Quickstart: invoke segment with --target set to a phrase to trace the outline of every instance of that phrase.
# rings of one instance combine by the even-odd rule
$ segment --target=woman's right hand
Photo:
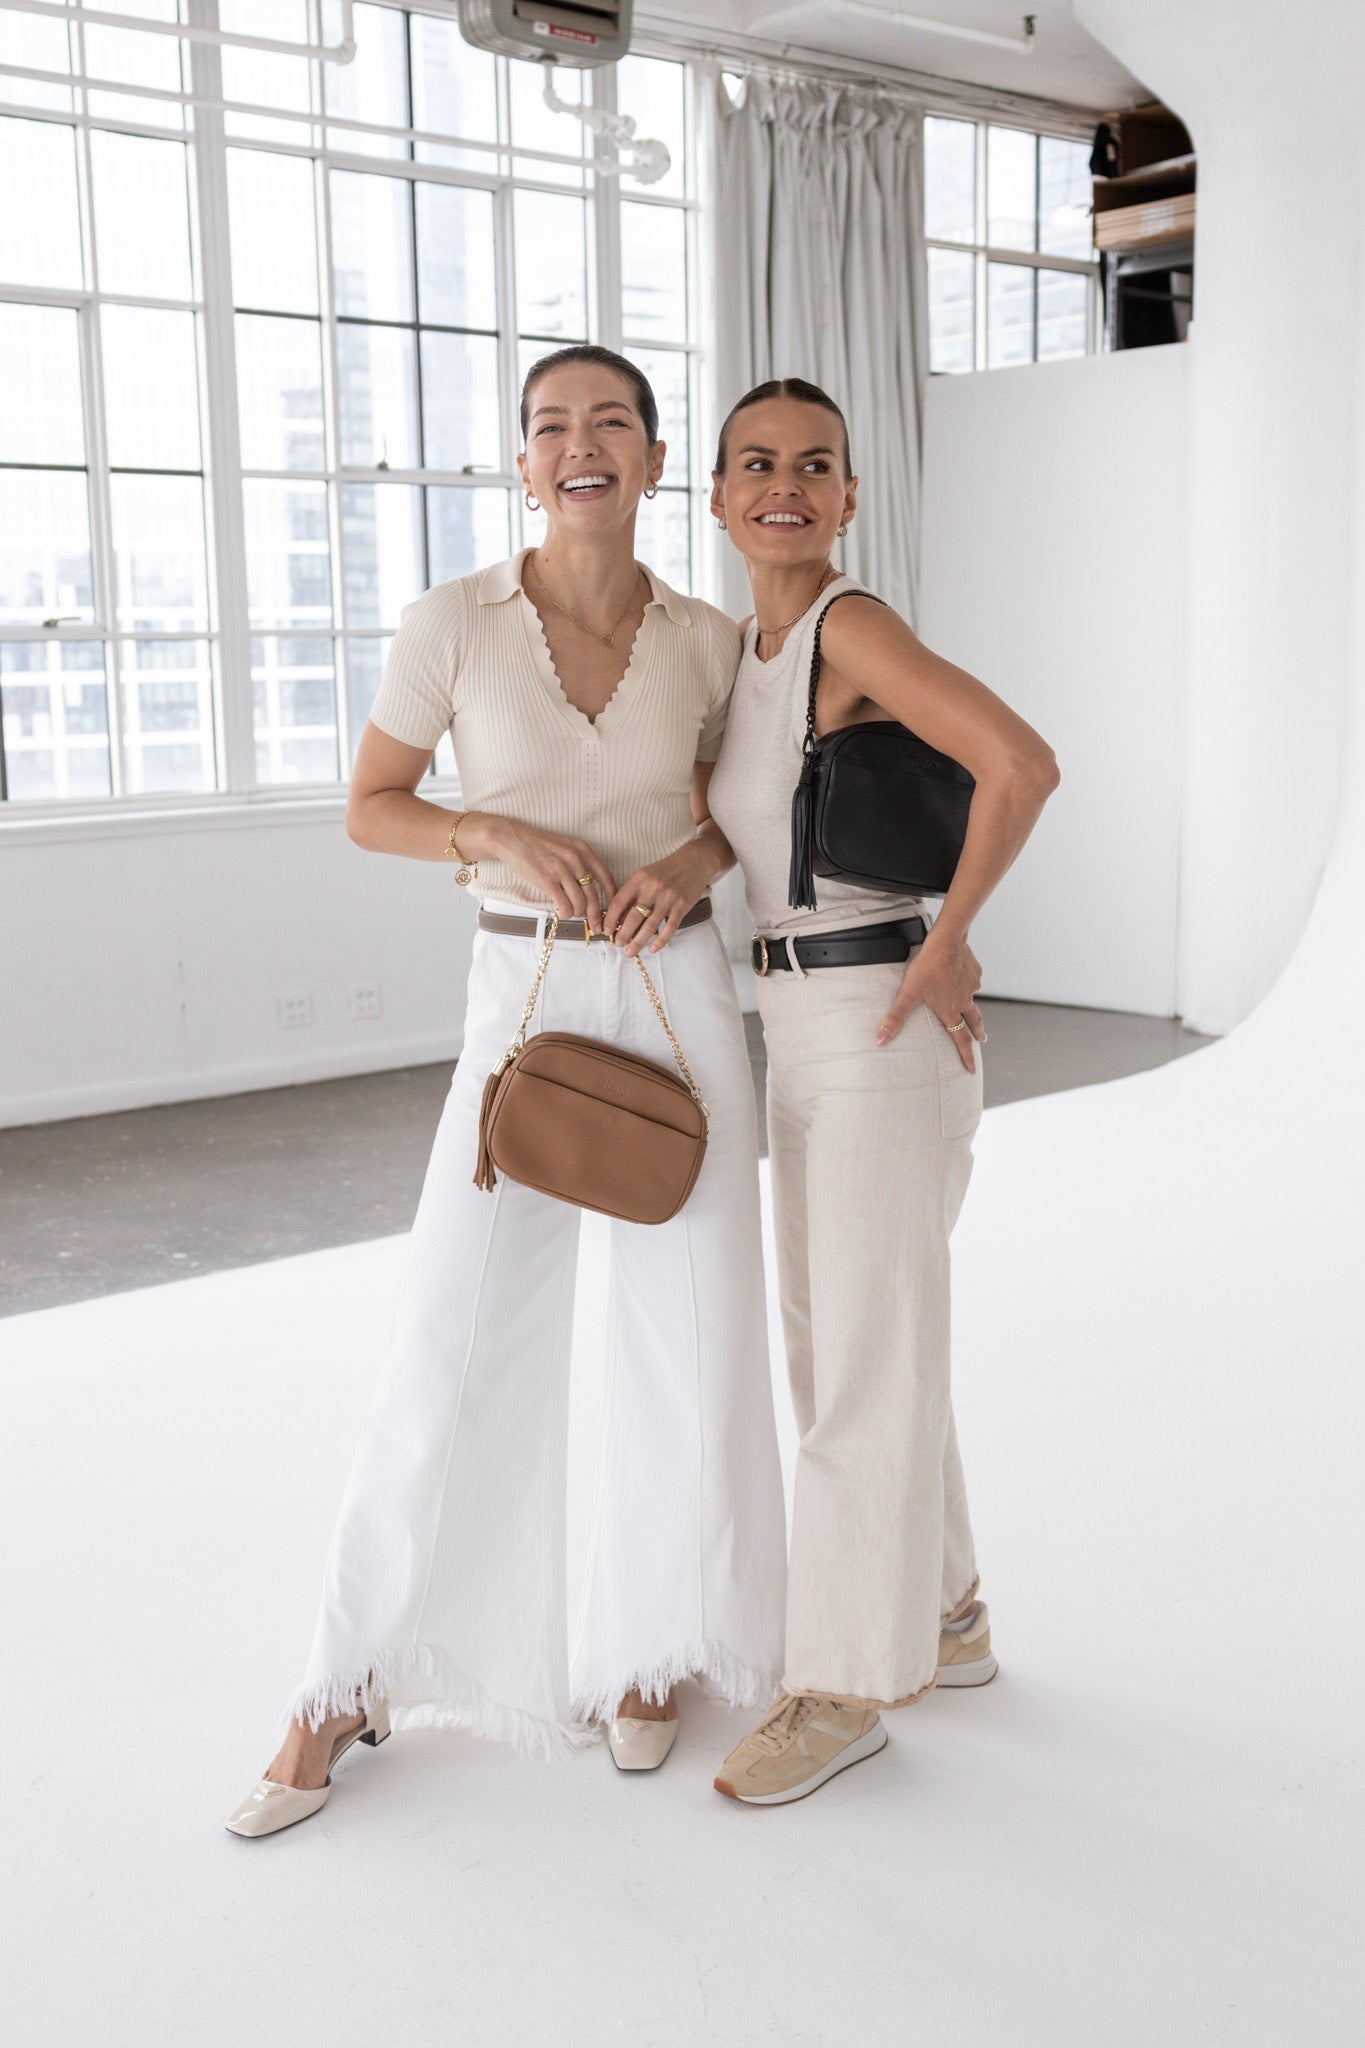
[[[585,918],[592,931],[603,932],[603,903],[615,897],[615,877],[584,840],[541,830],[519,820],[490,813],[471,812],[461,825],[458,834],[461,852],[467,861],[497,860],[519,880],[550,901],[562,917]]]

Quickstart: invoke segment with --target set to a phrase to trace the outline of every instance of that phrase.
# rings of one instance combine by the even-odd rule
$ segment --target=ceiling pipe
[[[876,18],[884,24],[919,30],[1005,49],[1019,55],[1029,55],[1033,49],[1036,31],[1036,16],[1023,15],[1023,36],[1016,37],[937,20],[877,5],[874,0],[839,0],[839,10]],[[796,0],[796,4],[788,4],[760,15],[746,25],[749,32],[760,34],[813,12],[817,0]]]
[[[340,0],[341,40],[335,44],[310,44],[250,35],[186,22],[165,22],[142,16],[57,4],[50,0],[2,0],[5,9],[62,21],[177,37],[185,41],[207,43],[223,47],[248,48],[276,55],[315,58],[344,65],[352,62],[357,52],[353,23],[353,0]]]

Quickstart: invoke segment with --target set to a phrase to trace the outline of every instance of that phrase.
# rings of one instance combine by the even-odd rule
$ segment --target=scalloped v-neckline
[[[640,623],[633,636],[625,667],[609,698],[595,717],[590,717],[569,699],[557,669],[542,619],[524,584],[519,581],[518,592],[529,651],[538,675],[551,699],[564,717],[580,735],[597,736],[613,722],[624,701],[632,694],[640,662],[641,646],[650,623],[650,608],[654,600],[653,587],[645,576],[649,592]]]

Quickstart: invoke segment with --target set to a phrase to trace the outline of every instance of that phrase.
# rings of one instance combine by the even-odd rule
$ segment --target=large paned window
[[[1088,143],[1001,125],[931,115],[925,121],[925,227],[927,243],[931,372],[959,372],[1087,353],[1095,345],[1096,309]]]
[[[336,42],[341,11],[328,0],[112,0],[146,30],[19,13],[0,3],[0,674],[0,801],[27,803],[275,791],[344,781],[403,606],[415,595],[539,537],[516,475],[519,380],[535,357],[572,340],[601,340],[638,360],[655,385],[669,454],[663,488],[639,519],[638,552],[671,583],[690,589],[703,479],[695,474],[698,368],[689,80],[681,62],[638,54],[600,73],[556,72],[557,94],[619,108],[671,149],[671,172],[649,188],[597,172],[589,130],[544,105],[540,68],[470,49],[448,13],[364,0],[353,9],[358,55],[351,65],[158,33],[176,20],[299,45]],[[454,770],[446,741],[432,772]]]

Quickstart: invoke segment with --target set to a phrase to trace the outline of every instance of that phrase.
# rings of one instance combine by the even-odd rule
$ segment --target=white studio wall
[[[1339,809],[1356,463],[1352,431],[1358,400],[1362,211],[1356,101],[1365,48],[1365,13],[1351,0],[1326,0],[1290,11],[1261,0],[1076,0],[1076,15],[1185,120],[1197,147],[1199,175],[1195,323],[1191,346],[1189,675],[1179,1011],[1194,1027],[1220,1033],[1248,1014],[1284,966],[1312,903]]]
[[[1055,747],[1064,778],[1023,855],[972,928],[988,995],[1168,1015],[1176,1012],[1188,533],[1188,344],[929,380],[926,408],[921,632],[928,644],[993,687]]]
[[[454,1058],[458,1050],[475,909],[448,869],[362,853],[346,836],[340,800],[312,805],[241,807],[205,814],[9,827],[0,860],[8,959],[42,963],[41,972],[10,976],[0,1008],[0,1127]]]

